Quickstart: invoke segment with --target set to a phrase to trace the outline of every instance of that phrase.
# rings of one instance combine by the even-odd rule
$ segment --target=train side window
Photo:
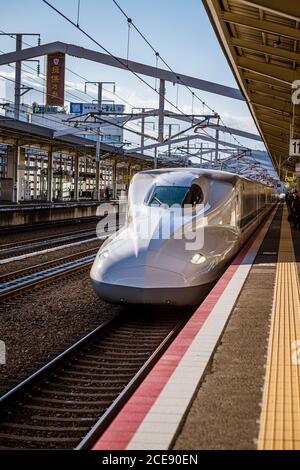
[[[190,204],[193,206],[195,206],[203,201],[203,194],[201,188],[196,184],[192,184],[184,200],[184,204]]]

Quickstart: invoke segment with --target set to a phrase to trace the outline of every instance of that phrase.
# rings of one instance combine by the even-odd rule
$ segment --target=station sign
[[[290,142],[289,152],[289,156],[293,156],[300,157],[300,139],[291,139]]]
[[[40,105],[34,105],[33,108],[33,113],[36,114],[43,114],[52,113],[50,114],[57,113],[65,113],[65,108],[56,106]]]
[[[110,104],[104,103],[100,105],[96,103],[70,103],[70,113],[73,114],[81,114],[93,112],[102,112],[110,114],[121,114],[123,113],[125,109],[125,105],[120,104],[108,103]]]
[[[46,89],[46,105],[53,106],[64,106],[65,69],[65,53],[55,52],[57,53],[51,53],[47,55],[47,66]]]

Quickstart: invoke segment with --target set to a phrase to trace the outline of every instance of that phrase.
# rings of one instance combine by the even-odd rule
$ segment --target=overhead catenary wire
[[[48,116],[48,120],[55,122],[61,123],[61,121],[57,120],[54,118],[50,119]],[[73,70],[67,69],[72,73],[73,73],[79,77],[86,79],[77,73],[72,71]],[[73,94],[69,92],[65,92],[70,96],[73,96],[80,99],[80,98]],[[42,91],[35,88],[33,88],[36,92],[42,93]],[[26,64],[23,64],[28,68],[34,70],[33,68]],[[32,45],[24,41],[23,42],[23,43],[29,46],[33,46]],[[128,26],[130,29],[131,22],[132,21],[128,21]],[[153,89],[153,87],[145,81],[145,83]],[[73,25],[77,27],[71,19],[70,21]],[[173,106],[178,110],[178,106],[173,104]],[[13,39],[14,39],[14,35],[8,35]],[[182,112],[182,114],[188,117],[185,113]],[[45,82],[45,78],[40,77],[43,79],[44,83]],[[92,97],[86,93],[84,93],[85,95]],[[71,102],[72,101],[66,99],[65,101],[67,101]],[[167,103],[168,102],[170,101],[166,99]],[[53,6],[50,3],[49,6]],[[159,57],[159,54],[157,54],[157,57]],[[161,94],[155,90],[158,94]],[[137,124],[133,123],[131,124],[135,125]],[[140,79],[142,78],[137,75]],[[78,90],[80,93],[82,92]],[[125,128],[125,130],[129,130],[127,129]],[[44,2],[47,3],[49,2]],[[56,11],[55,7],[54,8]],[[129,48],[129,43],[128,46]],[[133,73],[136,75],[134,72]],[[9,80],[12,81],[14,80]]]
[[[47,120],[57,124],[62,124],[64,123],[60,120],[53,117],[47,116]],[[116,127],[123,129],[134,134],[138,135],[140,134],[132,129],[125,128],[122,126],[116,125]],[[86,81],[88,79],[66,67],[67,70],[80,78]],[[120,99],[125,103],[134,108],[134,106],[130,103],[115,93],[112,93]],[[16,81],[11,78],[3,76],[4,75],[0,75],[0,77],[13,83]],[[73,97],[77,99],[81,99],[80,97],[75,95],[70,92],[66,91],[66,94]],[[27,64],[23,64],[23,66],[35,72],[37,71],[32,67]],[[45,83],[46,78],[45,74],[41,74],[41,76],[35,78],[41,79]],[[36,88],[32,87],[33,91],[44,94],[44,90],[40,90]],[[94,97],[83,91],[77,90],[81,93],[93,99]],[[15,109],[14,102],[7,99],[6,98],[6,102],[9,102],[12,108]],[[26,43],[28,42],[23,41],[23,43],[32,48],[32,44]],[[138,127],[138,123],[132,122],[130,124]],[[8,64],[8,66],[14,69],[16,68],[12,64]],[[94,135],[96,133],[89,129],[90,134]],[[12,39],[14,39],[14,36],[10,34],[7,35]],[[0,30],[2,33],[7,34],[5,31]],[[72,102],[67,99],[64,100],[71,103]],[[102,119],[105,122],[109,123],[109,121]],[[111,92],[108,90],[104,89],[104,91]],[[148,136],[148,138],[152,138],[152,136]],[[5,52],[1,51],[3,53]]]
[[[117,58],[87,32],[65,15],[56,8],[49,2],[45,0],[41,0],[50,7],[66,20],[70,23],[77,28],[91,40],[111,56],[117,60],[124,66],[123,61]],[[184,83],[181,78],[176,75],[175,73],[167,63],[153,47],[143,34],[137,28],[132,21],[130,21],[129,27],[130,29],[131,24],[142,36],[153,50],[155,52],[157,60],[161,59],[166,65],[176,76],[177,80],[177,85],[181,80],[181,83],[187,87],[191,92],[193,97],[195,96],[200,102],[213,112],[216,112],[211,108],[188,87]],[[136,73],[128,67],[128,63],[127,66],[128,70],[136,76],[140,80],[158,94],[161,94],[150,84]],[[183,111],[178,108],[178,101],[176,105],[164,96],[164,100],[177,109],[180,113],[189,118]],[[123,14],[127,17],[127,21],[132,20],[122,10]],[[238,144],[242,146],[242,145],[238,140],[233,137]],[[228,129],[224,122],[222,121],[225,127]],[[211,138],[215,140],[213,136],[208,136]],[[118,3],[114,1],[115,5]]]
[[[125,129],[124,125],[125,124],[121,125],[114,123],[113,125],[117,127],[118,128],[123,129],[136,135],[139,135],[139,133],[127,127]],[[60,120],[56,119],[52,117],[47,116],[47,120],[54,123],[62,125],[64,123]],[[11,78],[6,77],[0,74],[0,77],[13,83],[15,83],[15,80]],[[43,91],[33,87],[33,90],[39,93],[43,93]],[[213,139],[213,137],[203,130],[204,133],[211,139]],[[107,119],[106,121],[102,116],[101,119],[103,122],[110,123]],[[149,135],[146,137],[155,139],[155,137]],[[130,125],[135,125],[135,123],[130,121]],[[88,131],[92,134],[94,134],[95,133],[91,130]],[[70,100],[65,100],[68,101]]]
[[[156,57],[160,59],[165,66],[174,74],[174,83],[179,83],[179,82],[187,88],[192,95],[192,97],[196,97],[200,103],[208,109],[213,113],[216,111],[213,109],[196,94],[182,79],[172,68],[151,43],[133,21],[119,4],[116,0],[112,0],[113,2],[127,20],[130,19],[131,25],[147,44],[155,54]],[[226,125],[220,116],[220,121],[230,134],[229,128]],[[238,144],[242,146],[238,139],[231,133],[232,137]]]
[[[124,128],[124,125],[120,125],[116,123],[112,123],[107,119],[105,119],[102,115],[99,119],[105,123],[110,124],[118,128],[123,129],[136,135],[140,135],[140,133],[129,128]],[[82,132],[88,132],[92,134],[96,134],[90,129],[88,129],[88,122],[82,122],[83,126],[83,128],[81,128]],[[54,118],[51,118],[47,116],[47,120],[54,122],[57,124],[63,124],[63,122]],[[15,80],[12,79],[4,76],[0,74],[0,78],[3,78],[11,82],[15,83]],[[39,92],[42,93],[42,90],[34,89],[34,90]],[[154,136],[152,136],[148,135],[148,138],[154,138]],[[7,100],[8,102],[12,103],[14,103],[9,100]],[[16,109],[16,106],[13,106],[13,109]],[[86,124],[86,129],[84,128],[84,124]],[[101,124],[100,122],[99,125]]]
[[[48,114],[46,120],[59,124],[63,125],[63,121],[57,119],[53,116],[48,116]],[[0,77],[4,79],[13,83],[15,83],[15,80],[13,79],[0,74]],[[44,94],[44,91],[34,87],[30,87],[36,92],[39,93]],[[70,96],[72,96],[78,99],[80,99],[81,98],[69,92],[65,92]],[[25,64],[23,65],[25,65],[29,68],[33,70],[35,70],[33,68]],[[138,126],[135,122],[131,122],[132,125]],[[14,68],[15,68],[13,65],[9,64],[9,67]],[[70,103],[71,103],[71,101],[67,99],[64,100]],[[45,82],[45,78],[39,77],[40,78]],[[127,131],[131,131],[127,128],[123,128]],[[123,127],[121,126],[116,126],[121,128]],[[92,98],[94,98],[92,96],[88,95]],[[16,109],[15,106],[14,109]],[[14,102],[9,102],[12,103]]]
[[[132,108],[134,108],[134,105],[125,99],[115,92],[112,92],[108,89],[103,88],[103,92],[104,91],[115,96],[119,99],[125,104],[126,104]],[[80,74],[76,72],[68,67],[66,67],[66,70],[78,77],[86,82],[88,79]],[[92,101],[95,97],[91,95],[84,91],[76,89],[74,90],[92,99]],[[82,98],[66,90],[65,93],[69,96],[77,99],[82,101]],[[41,79],[44,84],[44,89],[45,87],[46,76],[44,72],[44,74],[40,74],[40,76],[35,79]],[[61,123],[61,121],[52,117],[47,116],[47,119],[57,123]],[[27,64],[23,63],[23,67],[25,67],[35,72],[37,71],[34,68]],[[3,34],[7,34],[11,39],[15,39],[13,35],[9,34],[2,30],[0,30]],[[32,47],[33,45],[23,40],[22,42],[27,46]],[[45,94],[45,91],[40,90],[34,89],[34,91]],[[132,121],[131,125],[138,127],[138,124]],[[16,68],[12,64],[8,64],[9,67]],[[67,99],[64,100],[70,103],[72,102]],[[3,75],[2,78],[6,78]],[[128,130],[125,127],[124,130]],[[4,51],[1,52],[4,53]]]
[[[172,102],[163,94],[154,87],[143,78],[136,73],[135,71],[130,68],[128,63],[124,63],[121,59],[117,57],[98,41],[94,37],[81,27],[76,25],[76,23],[69,17],[58,9],[52,4],[46,0],[41,0],[43,2],[64,19],[71,24],[106,53],[129,71],[139,80],[157,94],[164,99],[164,101],[171,105],[171,106],[179,111],[179,113],[186,117],[192,122],[192,120],[189,115],[188,115]],[[212,110],[214,114],[216,113]]]
[[[135,106],[127,100],[122,97],[115,92],[110,91],[109,89],[103,88],[103,92],[104,91],[115,96],[123,102],[131,107]],[[87,78],[78,73],[66,66],[66,70],[85,81],[89,81]],[[96,98],[95,97],[90,95],[87,93],[83,91],[76,89],[74,90],[87,96],[92,99]],[[8,35],[11,39],[15,39],[13,35],[9,34],[2,30],[0,30],[1,33]],[[23,40],[22,42],[29,47],[33,47],[33,44],[31,44]],[[23,63],[23,67],[24,66],[35,71],[35,69],[27,64]],[[45,73],[43,74],[39,74],[44,76],[43,81],[45,81]],[[71,96],[70,92],[67,91],[65,92]],[[72,96],[76,97],[76,94]],[[82,98],[78,97],[76,98],[80,99]],[[1,52],[4,53],[4,51]]]
[[[139,80],[153,91],[160,96],[169,104],[174,108],[178,110],[182,115],[190,120],[190,116],[180,109],[176,105],[157,90],[155,88],[136,72],[130,68],[128,64],[118,57],[111,52],[84,29],[79,26],[77,26],[75,22],[69,17],[65,14],[59,10],[52,4],[47,0],[40,0],[44,3],[50,7],[54,11],[77,29],[100,48],[117,62],[129,71]]]

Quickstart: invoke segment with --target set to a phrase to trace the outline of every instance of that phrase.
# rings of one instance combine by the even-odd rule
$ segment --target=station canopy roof
[[[293,106],[292,95],[295,91],[292,87],[293,82],[300,79],[300,0],[259,0],[255,1],[239,0],[202,0],[205,6],[220,43],[249,106],[251,112],[279,175],[283,176],[282,169],[293,172],[298,158],[289,159],[289,144],[291,136],[296,139],[300,139],[300,104]]]
[[[0,116],[0,143],[10,145],[17,145],[25,147],[30,147],[43,150],[58,152],[73,155],[77,152],[81,155],[89,155],[94,159],[96,152],[96,142],[92,140],[77,136],[69,135],[58,137],[54,137],[54,130],[49,128]],[[101,158],[110,159],[114,159],[120,162],[138,164],[153,167],[153,159],[149,156],[133,152],[132,153],[126,152],[121,148],[111,146],[101,142]]]

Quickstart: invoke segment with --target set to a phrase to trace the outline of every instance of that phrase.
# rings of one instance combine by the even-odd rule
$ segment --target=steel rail
[[[34,240],[28,243],[20,244],[15,244],[9,247],[1,249],[0,246],[0,256],[12,254],[14,255],[17,254],[21,251],[22,253],[34,249],[49,247],[54,245],[67,243],[74,240],[83,239],[94,235],[95,239],[97,238],[96,229],[93,230],[85,231],[82,233],[78,233],[65,235],[52,238],[45,238],[40,240],[34,241]]]
[[[18,276],[27,275],[40,270],[49,268],[56,265],[61,264],[67,261],[71,261],[86,255],[96,252],[100,248],[92,248],[59,258],[54,260],[48,261],[41,263],[28,267],[6,273],[0,275],[0,284],[9,280],[17,278]]]
[[[7,243],[0,245],[0,252],[9,248],[18,248],[22,246],[26,247],[26,244],[30,245],[32,243],[45,241],[54,241],[57,239],[71,235],[78,235],[91,231],[91,228],[90,230],[86,229],[81,229],[83,230],[66,232],[59,234],[43,237],[33,238],[25,240],[22,240],[18,242],[13,242]],[[96,227],[95,230],[96,232]]]
[[[96,216],[91,216],[68,219],[59,219],[51,221],[43,222],[39,222],[32,224],[9,225],[5,226],[0,226],[0,234],[10,234],[27,231],[40,229],[39,230],[47,229],[53,227],[57,227],[57,225],[74,225],[84,223],[88,223],[100,221],[100,217]]]
[[[36,271],[30,274],[30,268],[28,268],[28,274],[15,279],[8,280],[0,285],[0,301],[7,300],[24,293],[44,286],[65,278],[66,277],[82,271],[86,269],[92,265],[97,249],[96,248],[91,250],[95,255],[91,254],[84,256],[82,260],[80,256],[76,258],[75,255],[71,255],[71,259],[66,256],[67,262],[63,263],[63,258],[61,258],[56,262],[48,262],[49,266],[41,271]],[[53,273],[49,272],[51,268],[55,271]],[[36,264],[35,268],[37,268]]]
[[[181,320],[162,342],[132,379],[106,411],[99,419],[84,438],[74,450],[90,450],[112,421],[133,394],[138,387],[151,370],[162,355],[174,340],[187,321],[186,317]]]
[[[2,429],[0,433],[0,448],[46,448],[51,447],[58,448],[89,449],[143,380],[188,320],[188,314],[178,317],[168,316],[153,319],[153,324],[144,326],[144,318],[139,319],[139,338],[136,332],[136,319],[129,319],[119,315],[99,326],[6,393],[0,399]],[[87,386],[80,372],[74,372],[74,367],[86,369],[94,368],[91,377],[96,376],[97,387],[91,383]],[[112,348],[118,348],[123,333],[123,340],[128,342],[128,338],[134,338],[128,347],[132,348],[128,353],[123,351],[122,346],[120,351],[111,352]],[[147,344],[143,338],[150,326],[152,337]],[[56,415],[55,410],[60,407],[68,416]],[[73,391],[79,387],[77,381],[84,382],[80,387],[81,394]],[[33,416],[35,409],[39,418],[37,422]],[[80,378],[70,378],[70,374],[78,374]],[[62,429],[57,424],[58,420],[65,424]],[[128,365],[120,368],[120,364],[125,361]],[[112,366],[109,374],[106,373],[108,365]],[[107,351],[104,360],[103,347]],[[99,417],[97,421],[97,407],[99,407]],[[79,394],[79,403],[74,399]],[[97,401],[91,401],[91,397],[96,397]],[[29,431],[33,433],[33,437],[28,436]],[[28,406],[32,411],[27,415]],[[82,404],[80,408],[76,408],[76,404]],[[90,388],[97,393],[91,394]],[[47,425],[41,426],[43,420]],[[83,375],[90,374],[88,370]]]

